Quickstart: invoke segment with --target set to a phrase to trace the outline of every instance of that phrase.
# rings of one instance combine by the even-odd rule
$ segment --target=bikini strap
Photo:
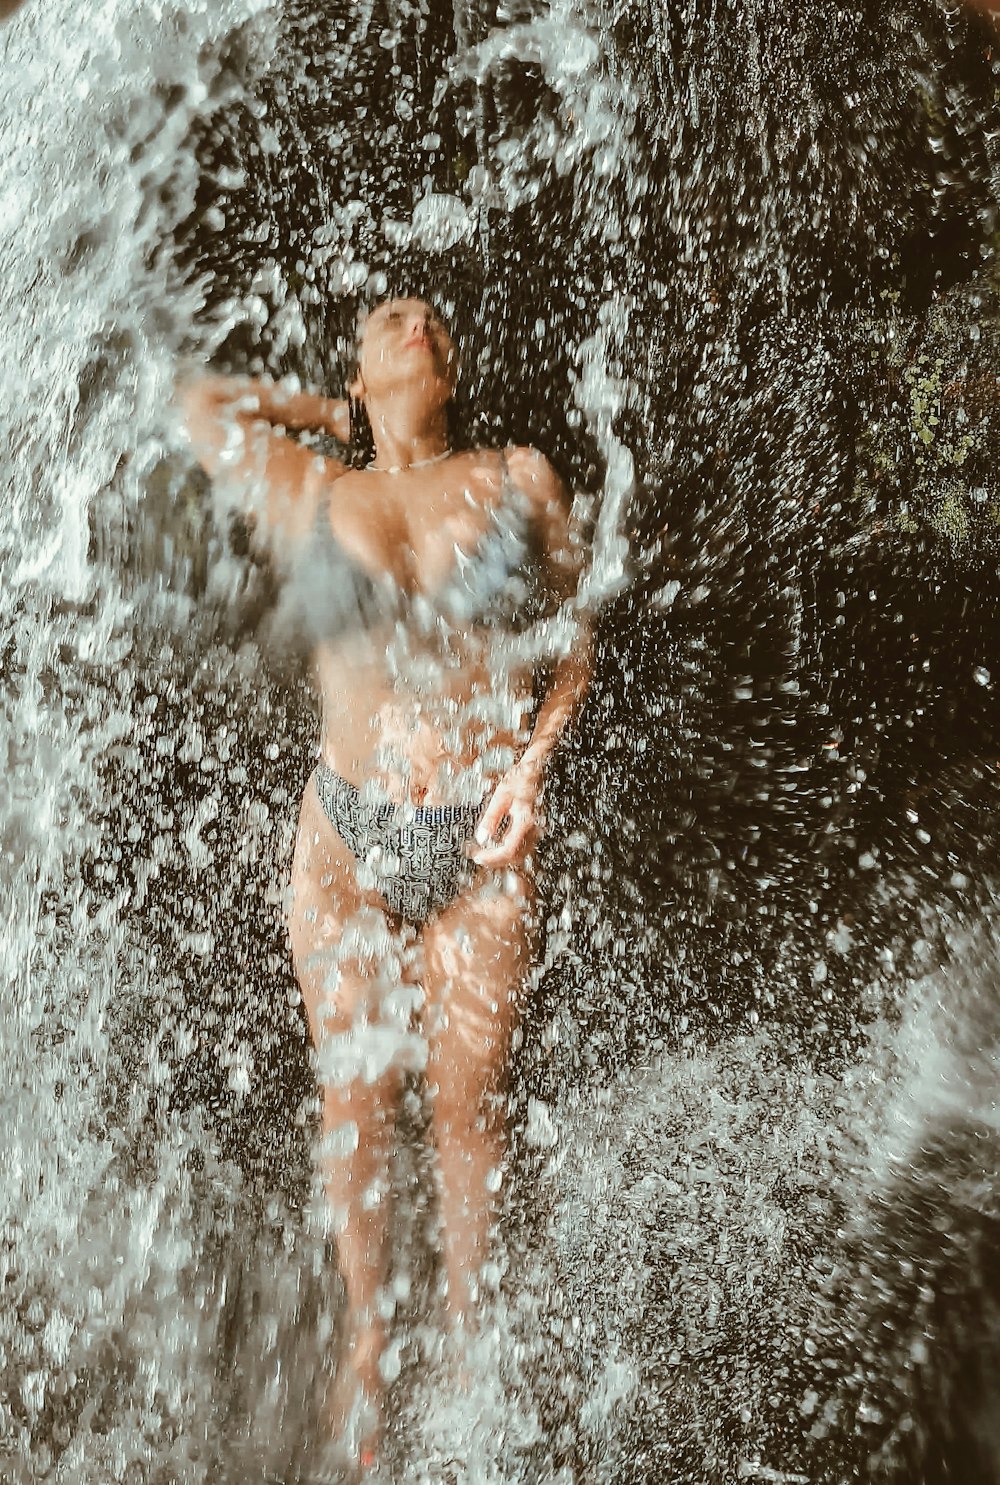
[[[317,501],[313,524],[314,534],[318,534],[325,527],[330,535],[329,520],[330,494],[328,485],[324,484],[321,488]]]
[[[509,517],[513,514],[523,522],[528,516],[529,499],[524,490],[514,479],[509,467],[508,449],[504,448],[500,450],[501,470],[501,496],[496,513]]]
[[[502,496],[506,497],[508,493],[511,489],[518,489],[514,483],[510,473],[507,447],[500,449],[501,473],[501,488]]]

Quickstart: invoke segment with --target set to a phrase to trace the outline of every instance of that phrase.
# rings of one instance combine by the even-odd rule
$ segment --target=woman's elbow
[[[246,433],[238,416],[220,399],[216,390],[209,385],[196,382],[180,385],[175,394],[175,400],[192,454],[209,475],[215,477],[224,468],[239,462],[246,442]]]

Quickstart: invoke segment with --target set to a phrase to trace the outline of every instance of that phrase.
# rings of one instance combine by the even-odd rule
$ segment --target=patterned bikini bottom
[[[373,872],[375,883],[391,913],[418,927],[453,900],[471,877],[473,867],[464,848],[473,835],[483,804],[406,807],[390,803],[370,803],[363,801],[357,788],[320,760],[314,775],[318,796],[325,814],[359,862]]]

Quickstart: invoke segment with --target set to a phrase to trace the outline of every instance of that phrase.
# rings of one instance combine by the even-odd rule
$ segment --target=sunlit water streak
[[[162,450],[164,408],[198,299],[178,284],[162,246],[192,203],[197,171],[187,143],[193,122],[242,90],[268,56],[273,18],[257,3],[130,7],[107,4],[28,6],[0,35],[0,207],[0,469],[2,473],[0,625],[9,679],[2,798],[4,1147],[0,1176],[5,1221],[2,1428],[5,1471],[11,1480],[85,1482],[279,1477],[307,1455],[334,1346],[337,1295],[320,1201],[289,1223],[277,1199],[250,1241],[238,1174],[202,1114],[156,1119],[185,1048],[183,1028],[159,1028],[144,1066],[116,1070],[121,1003],[156,1003],[157,958],[127,921],[125,885],[108,868],[98,892],[83,869],[106,818],[107,761],[137,746],[139,696],[109,679],[128,672],[136,649],[135,597],[89,553],[89,509],[108,494],[134,512]],[[880,1024],[854,1065],[823,1071],[784,1055],[777,1035],[742,1036],[693,1054],[651,1047],[644,1066],[526,1101],[516,1144],[526,1167],[531,1241],[500,1264],[497,1313],[460,1388],[440,1382],[434,1331],[421,1314],[420,1273],[413,1276],[413,1341],[403,1355],[401,1476],[490,1482],[649,1479],[811,1478],[806,1436],[818,1404],[809,1368],[818,1295],[831,1276],[833,1235],[916,1144],[929,1117],[984,1107],[992,1058],[942,1053],[938,1003],[954,989],[947,974],[919,985],[900,1029]],[[538,66],[562,111],[503,141],[461,199],[432,203],[398,231],[478,237],[490,253],[490,219],[521,206],[543,180],[587,166],[598,184],[640,169],[631,134],[641,89],[605,42],[602,8],[564,3],[469,41],[454,80],[485,79],[506,53]],[[596,605],[620,592],[628,571],[623,516],[635,482],[634,457],[619,432],[634,295],[609,283],[576,350],[575,402],[607,463],[586,595]],[[234,1099],[253,1102],[265,1077],[237,1039],[218,1048]],[[549,1056],[579,1064],[578,1007],[568,1002],[543,1030]],[[211,787],[168,847],[198,863],[213,809]],[[752,266],[781,238],[782,197],[772,191],[755,227]],[[695,278],[702,270],[678,175],[675,230]],[[594,209],[606,206],[609,245],[629,232],[612,191],[597,184]],[[341,250],[349,285],[358,262],[335,235],[317,243],[317,263]],[[264,811],[246,849],[268,852],[277,837]],[[157,1134],[145,1160],[133,1148],[148,1105]],[[251,21],[253,44],[228,61],[227,38]],[[226,681],[237,695],[257,682],[230,657]],[[585,983],[579,1001],[614,1001],[617,985]],[[373,7],[363,6],[343,57],[365,40]],[[699,128],[705,106],[692,94],[682,117]],[[566,942],[552,932],[547,957],[555,965]],[[710,175],[715,135],[696,163]],[[263,297],[232,312],[267,315]],[[761,171],[780,176],[780,160],[762,155]],[[658,65],[675,84],[667,41]],[[115,1069],[118,1105],[107,1097],[108,1069]],[[751,47],[747,88],[760,87]],[[180,747],[201,733],[188,717]]]

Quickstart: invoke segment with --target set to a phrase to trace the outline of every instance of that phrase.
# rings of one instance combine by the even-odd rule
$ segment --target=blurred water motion
[[[5,1158],[0,1450],[7,1479],[70,1482],[307,1479],[320,1442],[340,1304],[332,1241],[311,1178],[316,1086],[281,923],[281,894],[316,722],[304,680],[261,642],[275,589],[190,468],[167,411],[178,363],[192,355],[341,389],[361,290],[409,287],[438,297],[461,331],[463,426],[474,442],[537,442],[578,491],[594,537],[587,591],[599,616],[599,675],[549,791],[545,952],[512,1094],[515,1151],[496,1308],[464,1394],[440,1381],[428,1308],[435,1249],[419,1082],[408,1096],[396,1289],[403,1331],[390,1468],[401,1480],[687,1482],[996,1479],[996,1002],[997,406],[995,32],[989,19],[928,4],[478,4],[172,2],[154,7],[27,5],[0,35],[0,337],[0,616],[7,767],[0,782]]]

